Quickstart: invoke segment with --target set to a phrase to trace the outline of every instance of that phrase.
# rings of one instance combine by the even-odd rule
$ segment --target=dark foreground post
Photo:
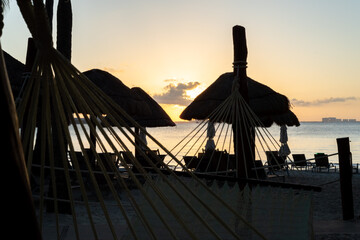
[[[339,158],[340,178],[340,184],[342,204],[343,214],[343,220],[347,220],[354,219],[353,195],[352,188],[352,167],[351,154],[350,149],[349,138],[338,138],[337,141]]]
[[[0,108],[2,112],[2,136],[3,140],[0,146],[2,168],[4,171],[2,175],[1,187],[2,193],[1,217],[3,223],[1,232],[2,238],[19,239],[42,239],[40,229],[38,225],[30,188],[29,179],[26,168],[23,150],[20,140],[17,115],[10,84],[7,74],[3,53],[0,45]],[[0,12],[2,12],[1,5]]]

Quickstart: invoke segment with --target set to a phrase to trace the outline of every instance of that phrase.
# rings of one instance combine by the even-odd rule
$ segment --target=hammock
[[[18,4],[25,20],[38,46],[38,50],[31,75],[26,85],[17,109],[28,172],[31,177],[33,196],[37,204],[38,221],[44,235],[50,238],[63,239],[71,227],[74,238],[79,239],[92,233],[94,239],[106,238],[145,239],[224,239],[257,238],[266,239],[265,235],[253,224],[256,216],[251,204],[249,192],[246,187],[235,185],[218,188],[215,184],[210,185],[187,168],[177,156],[168,150],[134,120],[52,47],[52,41],[42,0],[21,0]],[[230,110],[237,112],[243,111],[252,116],[239,94],[234,93],[224,104],[222,111],[218,110],[211,119],[215,122]],[[156,144],[160,150],[166,153],[175,167],[180,166],[187,177],[182,179],[175,172],[173,166],[145,146],[145,142],[130,128],[129,123],[144,132],[148,140]],[[36,134],[39,138],[40,156],[34,154]],[[76,140],[70,135],[69,124],[74,129]],[[35,158],[40,158],[40,164],[33,164]],[[54,229],[49,222],[49,218],[53,218]],[[106,224],[106,229],[99,227],[99,223]],[[234,118],[246,116],[242,113]],[[293,194],[288,200],[292,201]],[[75,145],[80,148],[78,152]]]
[[[156,154],[148,155],[141,149],[145,144],[129,126],[128,122],[142,131],[147,132],[129,117],[126,113],[53,48],[50,32],[47,27],[47,21],[42,1],[34,0],[33,4],[29,1],[18,1],[21,12],[38,46],[38,50],[33,69],[18,107],[18,113],[24,150],[29,176],[33,176],[34,168],[33,164],[35,136],[38,131],[40,139],[40,170],[38,182],[38,214],[40,227],[44,229],[44,220],[50,208],[54,211],[57,238],[61,237],[62,214],[64,210],[71,214],[76,238],[80,239],[80,235],[76,204],[79,199],[83,201],[90,227],[95,239],[99,238],[91,202],[91,198],[98,202],[103,213],[112,236],[115,240],[119,238],[106,203],[103,186],[106,186],[121,215],[132,238],[138,239],[140,232],[136,230],[129,213],[129,206],[146,231],[148,238],[157,239],[155,232],[139,205],[138,200],[130,186],[135,187],[137,192],[150,206],[166,234],[172,238],[179,239],[179,233],[186,233],[191,239],[199,238],[181,213],[182,209],[176,209],[168,197],[157,185],[155,180],[159,178],[165,183],[172,195],[177,196],[192,213],[195,219],[204,226],[207,235],[221,240],[222,232],[207,223],[205,216],[210,215],[232,238],[240,238],[233,227],[218,216],[216,212],[207,205],[206,200],[194,192],[169,169]],[[194,181],[217,201],[219,205],[217,209],[226,209],[231,212],[250,229],[261,236],[259,232],[249,224],[233,209],[193,174],[188,172]],[[119,150],[130,152],[129,147],[123,143],[127,139],[158,176],[153,178],[138,160],[140,158],[129,155],[131,165],[125,161]],[[178,190],[179,185],[203,207],[206,214],[202,214],[190,204]],[[82,153],[77,155],[69,130],[70,123],[76,134]],[[168,211],[180,227],[175,231],[166,220],[164,211]],[[157,143],[160,148],[180,164],[182,164],[153,137],[147,133],[147,138]],[[175,184],[169,180],[167,175],[163,174],[159,167],[178,180]],[[166,209],[159,209],[153,201],[155,195]],[[119,170],[119,164],[125,169],[128,176],[124,177]],[[114,154],[119,161],[118,166],[110,156]],[[84,118],[86,125],[81,120],[78,124],[75,119]],[[118,188],[124,193],[120,198]],[[85,149],[85,141],[91,148]],[[85,135],[86,141],[82,139],[81,134]],[[106,146],[111,146],[111,154]],[[94,121],[97,117],[102,122]],[[121,137],[117,131],[121,131]]]

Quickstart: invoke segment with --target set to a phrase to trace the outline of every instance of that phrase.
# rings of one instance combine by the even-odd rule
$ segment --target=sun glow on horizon
[[[194,100],[197,96],[205,90],[205,88],[206,87],[198,86],[195,88],[190,90],[186,90],[186,94],[188,95],[190,100]]]
[[[180,115],[182,112],[186,107],[187,106],[183,106],[172,104],[160,104],[160,105],[164,110],[170,117],[174,122],[179,122],[184,121],[186,121],[182,119],[181,120]]]

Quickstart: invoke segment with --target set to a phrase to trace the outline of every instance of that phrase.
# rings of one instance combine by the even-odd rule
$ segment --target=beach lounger
[[[293,168],[300,169],[298,168],[303,169],[301,168],[308,169],[309,167],[313,167],[313,164],[309,162],[307,162],[305,155],[306,154],[292,154],[293,158],[293,162],[294,160],[292,167]]]
[[[190,169],[196,169],[199,162],[199,159],[195,156],[183,156],[184,161],[187,168]]]
[[[134,157],[131,151],[120,151],[120,153],[123,159],[126,164],[133,164],[133,162],[132,158],[134,158]],[[122,164],[120,160],[120,164],[124,165],[123,162]]]
[[[225,151],[215,151],[212,157],[212,160],[208,171],[217,172],[223,172],[228,170],[228,166],[229,154]]]
[[[281,177],[283,181],[285,181],[285,177],[284,175],[280,175],[276,173],[270,171],[266,172],[266,166],[264,169],[264,166],[261,160],[255,160],[254,164],[255,166],[256,167],[252,170],[256,172],[255,173],[256,179],[264,180],[266,179],[277,178]]]
[[[107,153],[98,153],[100,162],[97,161],[95,176],[99,184],[107,184],[106,177],[105,179],[105,174],[109,174],[107,175],[111,178],[109,179],[114,179],[115,175],[115,171],[117,170],[118,166],[116,165],[117,161],[117,158],[115,154]],[[104,173],[102,168],[100,164],[102,163],[102,164],[104,167],[106,172]]]
[[[234,154],[229,154],[228,165],[227,169],[228,171],[231,170],[236,170],[236,158]]]
[[[269,171],[273,173],[276,171],[281,170],[287,170],[287,166],[285,166],[285,158],[280,156],[279,156],[277,151],[266,151],[267,163],[267,164],[269,167]]]
[[[161,155],[159,149],[155,150],[151,150],[145,151],[145,153],[151,160],[156,166],[160,166],[164,159],[166,155]],[[150,168],[151,167],[150,163],[147,161],[146,162],[146,166],[147,164]]]
[[[112,172],[114,171],[114,165],[117,169],[117,158],[115,154],[107,153],[99,153],[100,160],[101,160],[104,166],[107,171]],[[98,162],[97,164],[99,169],[100,169],[100,166]]]
[[[75,152],[75,156],[77,161],[79,165],[80,170],[87,170],[86,164],[84,158],[82,154],[82,152]],[[71,161],[72,166],[74,167],[74,163],[72,163],[76,160],[74,159],[70,159]]]
[[[315,155],[314,153],[315,163],[315,170],[321,173],[322,169],[327,169],[329,173],[330,169],[334,169],[335,173],[336,171],[336,167],[333,163],[329,163],[329,160],[327,155],[323,153],[316,153]]]
[[[149,158],[152,163],[154,163],[157,167],[161,167],[163,161],[166,156],[167,155],[161,155],[159,151],[159,149],[155,150],[147,150],[144,152],[146,156],[146,157],[142,154],[140,154],[140,153],[135,156],[137,160],[142,166],[144,168],[150,171],[153,166],[149,161]],[[138,169],[137,170],[135,166],[133,166],[133,171],[135,172],[139,172]]]
[[[255,175],[257,179],[266,179],[267,177],[267,175],[263,164],[261,160],[255,160],[254,164],[256,169],[252,170],[255,171]]]
[[[196,170],[198,171],[205,172],[210,172],[227,171],[228,167],[229,154],[225,151],[209,150],[204,151],[206,152],[200,153],[198,154],[198,158],[200,162],[200,163]]]
[[[359,173],[359,164],[357,162],[357,164],[352,166],[354,167],[352,169],[354,174],[355,173]]]

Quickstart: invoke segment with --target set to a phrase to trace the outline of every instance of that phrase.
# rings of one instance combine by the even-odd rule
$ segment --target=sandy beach
[[[315,237],[316,240],[334,239],[347,239],[351,240],[360,239],[360,174],[354,174],[352,183],[353,187],[354,211],[355,219],[351,221],[342,221],[342,214],[341,197],[340,190],[339,173],[328,172],[318,173],[314,173],[310,171],[298,171],[300,172],[295,172],[286,180],[290,182],[321,186],[323,191],[313,193],[313,218]]]
[[[312,192],[313,208],[313,222],[315,237],[316,240],[331,239],[360,239],[360,174],[353,174],[353,189],[355,216],[356,219],[352,221],[342,221],[342,214],[339,178],[339,173],[316,173],[309,171],[292,171],[285,181],[289,182],[320,186],[322,187],[322,192]],[[123,231],[126,227],[125,220],[121,216],[119,208],[113,200],[106,200],[105,202],[113,223],[119,232]],[[81,229],[85,229],[82,231],[87,234],[91,233],[88,221],[86,210],[83,204],[78,204],[76,208],[77,218]],[[98,229],[106,228],[106,220],[102,212],[99,204],[94,203],[90,205],[93,213],[93,219]],[[55,219],[53,214],[46,214],[44,217],[44,234],[46,239],[46,234],[55,231]],[[72,217],[67,215],[60,215],[60,225],[68,228],[72,226]],[[135,214],[129,202],[128,206],[125,201],[124,207],[130,217]],[[132,193],[135,197],[140,194],[138,190],[133,189]],[[121,192],[119,198],[125,199],[125,193]],[[72,239],[69,231],[68,237],[63,239]]]

